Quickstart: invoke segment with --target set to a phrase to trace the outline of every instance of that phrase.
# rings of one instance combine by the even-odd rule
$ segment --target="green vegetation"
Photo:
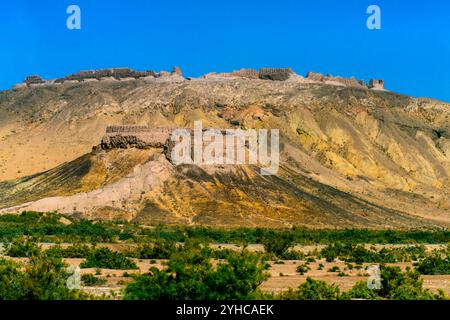
[[[134,276],[134,282],[127,285],[124,299],[138,300],[136,299],[157,300],[164,299],[175,300],[184,299],[191,300],[248,299],[254,298],[258,293],[258,287],[268,276],[264,271],[269,267],[260,255],[243,250],[239,252],[230,252],[226,260],[222,260],[215,266],[211,263],[212,253],[210,249],[197,243],[189,242],[178,252],[172,255],[170,260],[166,263],[167,268],[162,270],[153,267],[148,274]]]
[[[275,258],[287,260],[299,260],[305,257],[303,254],[295,251],[292,247],[294,246],[294,236],[290,233],[280,233],[270,230],[261,235],[259,239],[258,238],[259,243],[263,244],[266,252],[270,258]]]
[[[64,258],[82,258],[86,257],[90,254],[91,254],[94,249],[93,247],[85,245],[80,244],[76,244],[63,248],[57,244],[57,246],[53,246],[45,251],[45,254],[49,256]]]
[[[30,261],[22,268],[21,264],[8,260],[0,259],[0,284],[0,300],[61,300],[88,299],[90,296],[78,290],[72,290],[67,287],[67,281],[70,275],[66,271],[66,266],[60,259],[48,257],[42,254],[30,257]]]
[[[91,274],[84,274],[81,276],[81,280],[85,286],[99,286],[104,284],[108,281],[106,279],[97,277]]]
[[[406,272],[402,272],[399,267],[390,267],[382,265],[380,269],[381,271],[381,287],[379,290],[375,289],[369,289],[366,282],[359,282],[353,286],[351,290],[343,294],[342,299],[380,299],[403,300],[426,300],[445,299],[446,297],[441,290],[437,295],[428,290],[423,288],[423,281],[419,278],[420,274],[408,268]]]
[[[284,293],[281,294],[276,298],[284,300],[336,300],[340,298],[340,292],[339,288],[335,285],[328,285],[326,282],[312,279],[313,278],[308,277],[305,282],[300,285],[296,291],[291,289]]]
[[[288,249],[294,245],[345,243],[357,244],[376,243],[382,244],[421,243],[433,244],[450,242],[450,230],[413,230],[409,231],[389,230],[343,229],[341,230],[311,229],[296,227],[290,229],[280,230],[257,228],[244,228],[226,229],[205,227],[169,226],[158,226],[154,228],[143,228],[137,224],[122,221],[112,222],[94,222],[86,220],[78,220],[55,213],[24,212],[18,215],[8,214],[0,216],[0,239],[6,240],[19,237],[32,237],[40,241],[53,242],[109,242],[120,241],[147,242],[151,240],[170,239],[175,242],[184,242],[189,239],[195,239],[208,242],[245,244],[252,243],[264,244],[272,252],[277,256],[290,253]],[[275,239],[275,243],[271,244],[270,241]]]
[[[296,271],[301,275],[303,275],[312,269],[309,267],[307,263],[303,264],[302,264],[298,266],[297,265]]]
[[[32,241],[27,240],[22,238],[19,238],[9,243],[5,243],[5,253],[7,256],[14,257],[31,257],[39,255],[41,251],[41,249],[39,245]]]
[[[80,268],[94,268],[117,269],[125,270],[128,269],[136,269],[138,268],[135,262],[126,257],[125,254],[118,252],[114,252],[107,248],[96,248],[89,253],[86,258],[86,261],[80,264]]]
[[[65,241],[76,242],[81,240],[92,242],[110,242],[117,238],[120,233],[120,229],[116,223],[93,222],[86,220],[80,220],[76,221],[67,217],[54,213],[24,212],[18,215],[9,214],[0,216],[0,239],[8,240],[8,239],[26,236],[27,237],[32,237],[38,240],[55,241]],[[71,224],[66,224],[60,219],[64,217]]]
[[[419,279],[420,274],[409,269],[405,272],[402,272],[399,267],[390,267],[381,265],[381,289],[369,289],[365,281],[361,281],[355,284],[350,291],[342,293],[336,285],[313,279],[308,277],[305,283],[301,284],[296,290],[289,289],[288,291],[272,297],[277,299],[294,300],[338,300],[361,299],[383,300],[387,299],[398,300],[437,300],[448,299],[441,290],[436,294],[428,290],[423,288],[423,282]]]
[[[426,275],[446,275],[450,274],[450,258],[448,254],[445,256],[438,252],[436,252],[431,255],[421,260],[415,264],[416,270],[420,273]]]
[[[27,258],[20,263],[7,259],[0,258],[0,299],[86,299],[92,297],[79,291],[68,289],[66,283],[69,276],[62,258],[86,258],[80,268],[96,268],[96,274],[84,274],[81,279],[85,286],[100,286],[105,284],[109,274],[101,275],[103,269],[138,269],[137,264],[130,258],[150,260],[151,265],[158,263],[158,268],[153,267],[147,274],[128,275],[133,282],[124,283],[124,299],[369,299],[444,299],[443,292],[433,293],[424,288],[419,274],[436,275],[450,275],[449,248],[427,251],[423,243],[450,243],[450,232],[441,230],[400,231],[346,230],[316,230],[301,228],[278,230],[255,228],[226,229],[198,227],[146,227],[126,222],[98,222],[72,219],[56,213],[25,212],[19,215],[0,215],[0,239],[3,243],[5,257]],[[337,259],[345,262],[345,268],[333,267],[328,270],[339,276],[347,276],[346,271],[364,269],[363,264],[372,263],[381,264],[381,290],[368,289],[366,282],[360,282],[342,294],[337,286],[310,278],[296,289],[279,294],[262,293],[259,289],[260,284],[268,278],[267,270],[269,266],[266,261],[270,260],[277,264],[284,264],[286,260],[305,260],[301,263],[293,262],[299,274],[304,275],[311,270],[310,264],[321,258],[331,262]],[[322,250],[314,249],[306,254],[293,250],[296,244],[326,244]],[[239,251],[221,248],[214,250],[209,247],[209,243],[230,243],[242,245],[243,249]],[[385,267],[383,263],[414,262],[414,270],[408,269],[405,273],[395,267]],[[249,252],[246,245],[251,243],[263,244],[265,252]],[[378,247],[372,244],[414,243],[412,246]],[[118,243],[115,252],[99,242]],[[40,244],[47,242],[53,243],[48,250],[43,250]],[[319,262],[317,269],[322,270],[326,267]],[[285,273],[279,273],[280,276],[290,276]],[[64,241],[71,245],[62,245]]]
[[[157,239],[152,243],[141,244],[138,248],[134,254],[135,258],[142,259],[169,259],[172,254],[177,250],[175,241],[168,239]]]
[[[366,249],[363,245],[359,245],[347,243],[338,243],[334,244],[330,244],[321,251],[320,255],[329,262],[331,262],[338,258],[343,261],[350,262],[354,262],[358,264],[365,262],[370,263],[389,263],[400,262],[415,261],[426,256],[426,251],[424,246],[411,246],[391,248],[383,248],[379,250],[374,248]]]
[[[326,271],[331,272],[340,272],[340,268],[338,266],[334,266],[330,268]]]

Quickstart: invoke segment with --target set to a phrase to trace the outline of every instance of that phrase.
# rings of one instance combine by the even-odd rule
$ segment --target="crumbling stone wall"
[[[323,81],[325,80],[325,76],[323,74],[319,73],[312,72],[308,72],[306,76],[307,79],[314,81]]]
[[[151,128],[144,126],[139,126],[133,125],[129,126],[125,125],[126,126],[109,126],[106,128],[106,132],[101,141],[100,145],[94,147],[94,151],[100,149],[105,150],[117,148],[139,148],[143,149],[152,148],[161,148],[165,146],[166,142],[170,136],[170,134],[174,128],[167,127]]]
[[[56,83],[62,83],[66,81],[81,81],[89,79],[95,79],[100,80],[103,78],[113,78],[119,80],[121,79],[132,78],[136,79],[144,77],[151,76],[155,77],[158,75],[153,71],[136,71],[129,68],[110,68],[112,69],[90,70],[86,70],[55,80]]]
[[[35,84],[43,84],[45,81],[38,75],[32,75],[25,78],[24,83],[28,86]]]
[[[258,71],[254,69],[239,69],[241,70],[233,71],[231,74],[232,76],[236,76],[241,77],[253,79],[258,79],[259,75],[258,76]]]
[[[306,78],[313,81],[324,82],[328,81],[330,82],[334,82],[340,84],[344,86],[359,88],[368,88],[363,80],[357,80],[353,77],[349,78],[346,78],[338,76],[334,77],[333,75],[329,74],[325,76],[323,74],[311,72],[307,72]]]
[[[260,79],[267,80],[284,81],[288,79],[293,73],[292,69],[290,68],[261,68],[258,75]]]
[[[382,79],[370,79],[368,88],[373,89],[384,90],[384,80]]]

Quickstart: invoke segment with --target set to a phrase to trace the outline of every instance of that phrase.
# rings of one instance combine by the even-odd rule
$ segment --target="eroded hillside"
[[[411,98],[389,92],[303,81],[271,81],[237,78],[212,78],[164,82],[137,80],[110,82],[69,83],[0,92],[0,181],[0,208],[55,210],[101,218],[126,218],[148,223],[178,223],[220,225],[261,225],[277,227],[295,224],[316,227],[420,227],[449,226],[450,222],[450,106],[437,101]],[[147,150],[131,149],[104,151],[90,154],[93,146],[98,144],[108,125],[121,124],[191,127],[194,120],[203,120],[204,127],[231,128],[279,128],[281,135],[281,167],[277,176],[261,176],[257,168],[250,166],[214,167],[172,166],[162,154],[161,149]],[[152,178],[143,184],[143,176]]]

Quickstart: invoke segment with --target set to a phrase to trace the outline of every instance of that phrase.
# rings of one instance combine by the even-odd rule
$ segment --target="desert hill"
[[[305,78],[291,75],[285,79],[260,79],[245,71],[246,76],[215,74],[187,81],[179,73],[166,75],[166,79],[150,77],[78,82],[72,80],[58,84],[28,86],[0,92],[0,207],[3,212],[17,212],[24,209],[53,210],[94,218],[136,220],[147,224],[174,223],[231,226],[262,226],[359,227],[382,228],[450,227],[450,105],[430,99],[416,99],[382,90],[373,90],[355,81],[338,78],[321,78],[314,74]],[[168,126],[191,128],[194,120],[202,120],[205,126],[224,128],[279,128],[281,135],[281,161],[279,174],[275,176],[261,176],[257,167],[248,165],[215,167],[188,165],[173,166],[165,157],[163,148],[138,149],[134,148],[92,151],[92,147],[98,145],[108,125],[144,125],[149,127]]]

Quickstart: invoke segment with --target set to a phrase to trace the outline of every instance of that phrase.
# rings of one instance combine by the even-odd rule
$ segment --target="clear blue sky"
[[[138,69],[167,70],[174,65],[179,65],[187,76],[196,76],[213,71],[229,71],[244,67],[292,67],[299,75],[311,71],[361,78],[384,78],[388,89],[415,96],[425,96],[450,101],[450,1],[440,0],[419,1],[409,0],[351,0],[347,1],[327,0],[279,0],[275,1],[217,0],[125,0],[121,1],[85,0],[4,0],[0,5],[0,89],[8,88],[30,74],[39,74],[47,79],[59,77],[84,69],[127,66]],[[66,28],[66,8],[71,4],[79,5],[82,11],[82,30],[71,31]],[[382,12],[382,29],[374,31],[366,29],[366,8],[371,4],[380,5]]]

